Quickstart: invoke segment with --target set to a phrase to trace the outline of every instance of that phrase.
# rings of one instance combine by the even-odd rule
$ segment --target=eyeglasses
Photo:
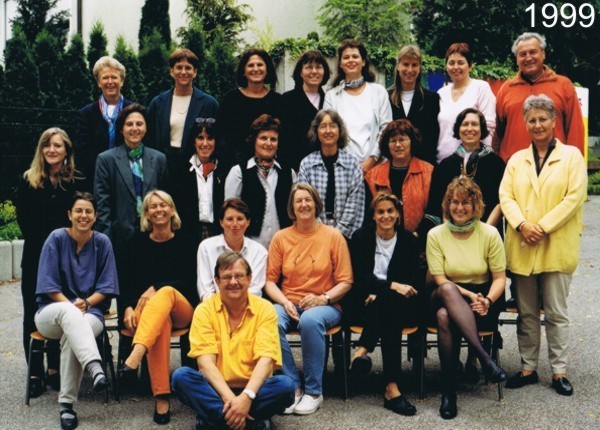
[[[473,202],[469,200],[465,200],[461,201],[457,200],[451,200],[450,203],[451,206],[455,206],[456,207],[460,205],[464,207],[473,205]]]
[[[197,124],[203,127],[210,126],[214,125],[216,121],[214,118],[202,118],[200,117],[195,119],[196,124]]]
[[[411,142],[410,138],[406,136],[403,136],[399,138],[394,138],[389,140],[389,145],[395,145],[399,143],[403,146],[405,146]]]
[[[223,281],[226,283],[230,283],[234,278],[236,282],[239,282],[244,281],[247,277],[247,275],[243,274],[236,274],[234,275],[227,275],[220,277],[219,276],[219,280]]]

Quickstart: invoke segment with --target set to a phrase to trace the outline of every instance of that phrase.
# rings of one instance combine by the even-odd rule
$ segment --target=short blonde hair
[[[152,225],[148,218],[148,214],[150,199],[154,196],[156,196],[168,205],[173,209],[173,215],[171,219],[171,230],[175,231],[181,228],[181,220],[179,216],[174,202],[171,196],[163,190],[151,190],[144,197],[142,208],[142,213],[140,219],[140,228],[141,232],[149,232],[153,230]]]
[[[450,220],[452,219],[450,215],[450,203],[455,193],[460,196],[466,196],[472,200],[474,218],[479,220],[483,215],[485,207],[483,200],[481,191],[478,185],[469,177],[457,177],[451,181],[446,190],[442,204],[443,215],[445,219]]]
[[[294,212],[294,203],[295,193],[300,190],[307,191],[310,195],[315,205],[315,217],[318,218],[321,213],[323,209],[323,204],[321,199],[316,189],[307,183],[298,183],[292,187],[289,195],[287,209],[288,215],[292,221],[296,221],[296,216]]]
[[[120,76],[122,81],[124,81],[126,74],[126,70],[124,66],[117,60],[109,56],[104,56],[97,60],[93,68],[93,75],[97,82],[98,82],[100,75],[101,71],[105,68],[111,68],[117,70]]]

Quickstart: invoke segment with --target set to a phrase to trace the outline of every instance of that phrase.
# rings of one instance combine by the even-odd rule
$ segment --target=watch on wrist
[[[90,303],[87,299],[84,300],[86,307],[86,311],[90,309],[92,307]]]
[[[251,400],[255,400],[256,398],[256,394],[255,392],[251,390],[246,388],[242,392],[248,396]]]
[[[323,293],[323,295],[326,299],[327,300],[326,305],[330,305],[331,303],[330,297],[327,293]]]

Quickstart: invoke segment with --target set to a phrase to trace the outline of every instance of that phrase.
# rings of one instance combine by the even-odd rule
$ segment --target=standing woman
[[[393,89],[389,91],[393,119],[408,119],[420,132],[423,143],[414,149],[415,156],[433,165],[436,165],[437,147],[439,132],[438,116],[440,108],[438,94],[422,87],[421,80],[422,53],[417,45],[404,45],[398,53]]]
[[[319,111],[312,122],[308,135],[309,140],[313,147],[318,149],[302,160],[298,178],[298,182],[308,183],[316,189],[325,206],[320,215],[321,221],[338,229],[347,239],[351,238],[353,233],[362,226],[364,215],[364,183],[362,171],[356,157],[345,150],[348,140],[345,126],[340,116],[333,110],[328,109]]]
[[[580,241],[583,227],[582,216],[587,186],[586,163],[577,147],[563,144],[554,135],[556,111],[552,100],[544,94],[537,96],[529,96],[525,101],[523,108],[526,126],[532,140],[530,147],[516,152],[509,160],[500,188],[500,201],[503,212],[510,226],[506,235],[506,248],[509,268],[515,277],[517,295],[516,299],[519,315],[517,333],[522,366],[520,371],[511,377],[506,384],[506,388],[518,388],[538,382],[537,367],[541,340],[540,307],[542,302],[545,315],[549,359],[553,374],[552,386],[558,394],[569,396],[573,394],[573,388],[567,377],[567,352],[569,341],[569,321],[567,309],[567,300],[573,273],[578,264]]]
[[[330,79],[330,70],[326,60],[322,53],[316,50],[308,50],[301,55],[297,62],[292,75],[295,83],[295,89],[285,92],[282,96],[283,105],[282,117],[283,132],[282,139],[284,143],[281,148],[279,158],[287,162],[294,170],[298,171],[301,160],[311,152],[312,148],[308,142],[307,135],[316,113],[323,108],[325,94],[322,88]]]
[[[402,204],[395,195],[383,192],[377,194],[371,204],[373,212],[373,222],[356,231],[351,240],[351,252],[355,283],[350,293],[352,314],[365,319],[360,323],[365,326],[358,343],[359,347],[353,357],[351,370],[356,373],[367,373],[373,363],[367,354],[373,351],[381,338],[382,358],[385,387],[384,402],[385,408],[402,415],[415,415],[416,409],[400,391],[402,329],[415,324],[418,305],[417,295],[424,279],[425,272],[419,269],[419,249],[416,243],[417,239],[403,228],[402,211]]]
[[[269,55],[264,49],[252,48],[245,51],[241,56],[238,63],[236,74],[236,79],[238,87],[225,94],[221,102],[217,120],[219,134],[223,141],[228,159],[233,164],[246,160],[253,154],[244,144],[248,129],[254,120],[263,114],[268,114],[276,118],[281,118],[281,94],[275,92],[275,86],[277,79],[274,63]]]
[[[446,71],[453,82],[441,88],[438,92],[440,99],[440,111],[438,118],[440,130],[437,148],[437,160],[438,164],[453,153],[460,144],[460,140],[453,136],[453,128],[458,114],[466,108],[472,107],[477,109],[484,114],[490,135],[483,141],[487,145],[491,145],[491,137],[494,133],[496,122],[496,99],[489,84],[485,81],[471,78],[470,73],[473,67],[473,55],[467,43],[453,43],[446,52]]]
[[[154,190],[146,194],[143,203],[140,233],[135,236],[128,245],[127,262],[124,276],[127,286],[123,288],[121,299],[125,309],[123,320],[124,327],[133,334],[133,350],[119,370],[122,374],[135,373],[142,359],[146,354],[152,389],[155,400],[154,422],[158,424],[167,424],[170,420],[170,385],[169,381],[171,333],[173,328],[178,329],[189,327],[194,309],[199,302],[195,284],[195,243],[187,236],[179,231],[181,224],[175,205],[170,195],[160,190]],[[189,346],[181,351],[182,359],[189,350]]]
[[[362,42],[355,40],[344,40],[338,48],[338,66],[337,75],[333,82],[333,88],[326,92],[324,108],[338,111],[348,128],[349,142],[347,150],[358,158],[362,168],[365,173],[375,165],[379,159],[380,153],[377,143],[380,133],[392,119],[392,113],[387,91],[381,85],[374,83],[375,75],[370,69],[371,63],[365,47]]]
[[[199,59],[191,50],[184,48],[177,48],[169,57],[170,74],[174,81],[175,87],[153,98],[148,108],[149,146],[159,150],[167,155],[169,171],[175,172],[179,169],[184,167],[186,161],[185,157],[189,152],[188,144],[192,141],[191,137],[196,118],[214,118],[218,110],[218,103],[213,97],[197,88],[193,85],[199,65]]]
[[[274,234],[279,230],[292,225],[286,206],[289,193],[296,180],[295,172],[290,168],[280,163],[276,160],[281,124],[279,120],[269,115],[265,114],[255,119],[250,128],[250,132],[246,140],[246,145],[253,150],[254,155],[244,163],[240,163],[231,169],[226,179],[225,188],[225,199],[240,198],[250,207],[252,217],[248,231],[248,236],[267,248]]]
[[[438,348],[442,373],[442,392],[440,414],[443,419],[453,419],[457,413],[457,403],[455,385],[461,338],[465,339],[479,359],[487,379],[494,383],[504,381],[506,377],[505,371],[495,363],[482,345],[478,330],[497,331],[500,308],[496,302],[504,293],[506,281],[506,260],[501,237],[494,227],[480,222],[484,206],[480,190],[473,180],[467,177],[456,178],[449,184],[443,201],[444,223],[429,231],[426,250],[428,267],[436,286],[431,294],[431,304],[438,325]]]
[[[182,228],[185,233],[193,236],[196,244],[207,238],[218,234],[221,230],[218,215],[224,200],[224,191],[225,181],[229,168],[223,160],[220,140],[216,136],[216,123],[214,118],[197,118],[190,137],[190,147],[194,149],[188,151],[190,155],[188,168],[172,173],[176,185],[172,190],[174,199],[177,205],[182,222]]]
[[[68,226],[69,222],[67,212],[71,205],[71,199],[77,185],[72,143],[65,131],[59,128],[53,127],[44,131],[39,140],[31,166],[24,174],[19,184],[16,202],[17,220],[24,237],[24,246],[21,265],[22,271],[21,289],[23,301],[23,344],[26,358],[28,358],[30,334],[35,331],[34,315],[37,310],[36,295],[36,284],[40,254],[45,240],[54,229]],[[61,386],[58,372],[59,358],[58,342],[49,342],[47,384],[56,389]],[[30,391],[31,397],[38,397],[45,389],[41,379],[43,375],[43,362],[39,353],[33,357]]]

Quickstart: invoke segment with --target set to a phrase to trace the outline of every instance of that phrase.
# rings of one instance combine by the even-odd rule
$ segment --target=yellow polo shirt
[[[282,356],[277,323],[277,314],[272,304],[265,299],[249,294],[249,302],[239,326],[234,330],[230,329],[228,313],[220,298],[220,294],[215,294],[196,308],[192,322],[189,336],[190,342],[190,348],[189,357],[194,358],[207,354],[215,354],[217,358],[217,367],[227,383],[231,387],[244,387],[250,378],[258,360],[262,357],[271,357],[275,363],[275,370],[282,367]]]

